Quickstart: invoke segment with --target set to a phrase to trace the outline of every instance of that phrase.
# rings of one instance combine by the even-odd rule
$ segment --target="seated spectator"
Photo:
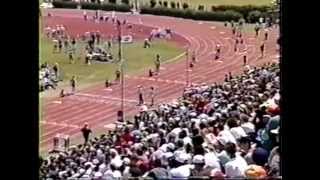
[[[238,178],[245,177],[245,170],[247,169],[248,165],[246,161],[240,156],[236,154],[236,146],[235,144],[230,142],[226,144],[226,150],[227,154],[231,157],[230,161],[225,164],[225,168],[226,176],[230,178]]]

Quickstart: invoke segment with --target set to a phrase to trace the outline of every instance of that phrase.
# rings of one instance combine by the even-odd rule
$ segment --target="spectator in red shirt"
[[[122,139],[125,141],[125,144],[129,144],[127,143],[131,141],[132,143],[134,140],[134,139],[129,130],[129,128],[126,128],[124,131],[124,133],[121,138]]]

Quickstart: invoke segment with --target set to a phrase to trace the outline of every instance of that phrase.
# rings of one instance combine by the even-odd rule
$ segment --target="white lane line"
[[[53,126],[67,127],[76,128],[80,128],[80,126],[71,124],[64,123],[50,122],[44,121],[40,121],[40,124],[55,125]]]
[[[110,129],[114,129],[115,128],[115,124],[113,123],[108,124],[104,125],[104,128]]]
[[[51,102],[54,104],[62,104],[62,101],[55,101]]]
[[[99,95],[92,94],[86,93],[77,93],[76,96],[81,96],[93,98],[99,99],[103,100],[103,99],[107,100],[120,101],[121,101],[121,98],[111,97]],[[136,103],[139,101],[135,100],[125,99],[124,101],[127,102]]]
[[[105,88],[104,91],[110,91],[110,92],[114,90],[110,88]]]
[[[152,78],[142,77],[133,76],[129,77],[132,79],[136,79],[145,80],[159,82],[163,82],[171,84],[185,84],[185,82],[176,80],[163,79],[159,78]],[[191,72],[192,70],[190,69],[187,71]]]

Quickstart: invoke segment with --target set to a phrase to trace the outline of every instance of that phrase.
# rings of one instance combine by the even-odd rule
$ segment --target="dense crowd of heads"
[[[115,130],[89,140],[88,144],[70,147],[68,151],[50,155],[47,159],[42,159],[40,168],[41,178],[46,179],[88,178],[95,179],[125,179],[131,177],[149,177],[154,179],[169,178],[186,178],[197,176],[214,177],[220,179],[227,178],[252,178],[277,177],[281,176],[280,165],[281,150],[280,145],[280,110],[279,103],[280,97],[279,90],[280,86],[279,77],[280,70],[278,64],[267,64],[261,67],[247,68],[240,76],[226,75],[225,81],[221,84],[216,83],[211,85],[203,84],[186,88],[182,97],[175,102],[160,104],[154,109],[144,109],[137,114],[131,122],[117,123]]]

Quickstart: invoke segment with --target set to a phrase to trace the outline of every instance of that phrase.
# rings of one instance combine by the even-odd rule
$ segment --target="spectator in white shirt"
[[[233,143],[227,143],[226,146],[226,151],[229,156],[231,159],[230,161],[226,163],[225,168],[225,173],[227,177],[232,178],[245,177],[245,170],[247,169],[248,165],[246,161],[239,155],[236,155],[236,145]]]
[[[238,126],[238,124],[236,120],[237,119],[232,119],[234,118],[230,119],[229,119],[227,123],[230,129],[231,134],[233,135],[236,140],[240,139],[242,137],[246,137],[247,135],[243,129],[242,127]]]

